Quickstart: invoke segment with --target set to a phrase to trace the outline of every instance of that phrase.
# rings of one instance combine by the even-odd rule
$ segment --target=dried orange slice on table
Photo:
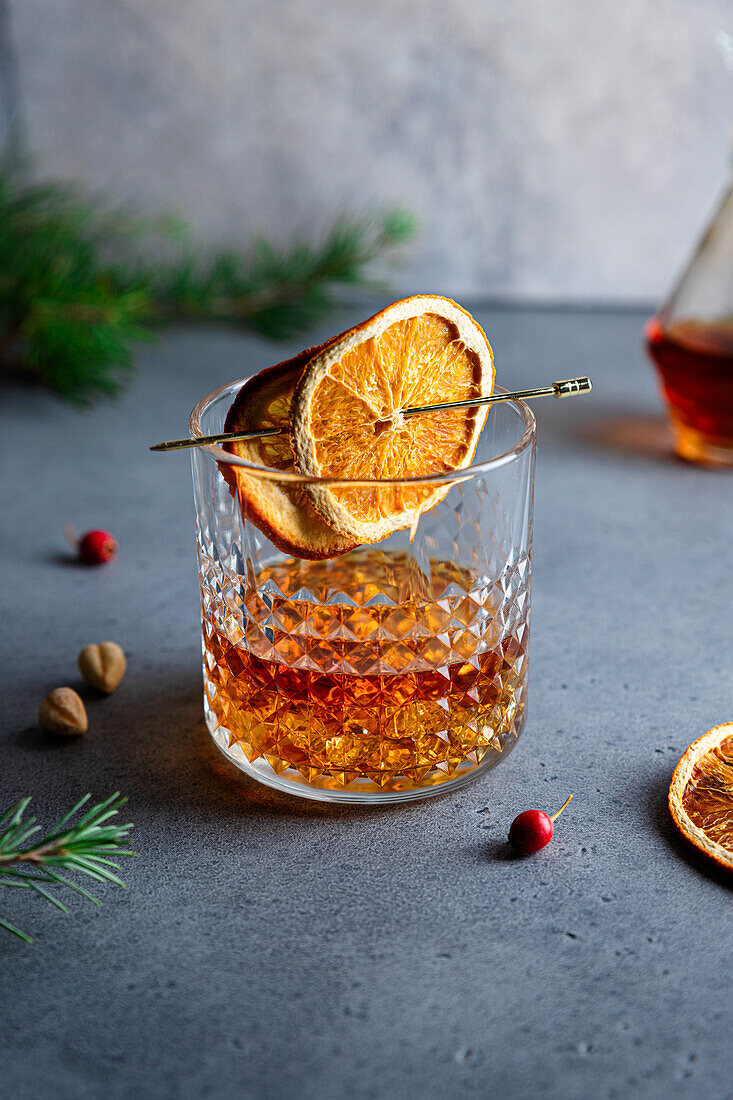
[[[335,557],[354,547],[357,542],[338,533],[323,520],[299,484],[250,474],[242,467],[222,463],[220,468],[238,497],[243,515],[257,525],[273,544],[286,553],[310,560]],[[228,412],[224,431],[244,431],[263,427],[282,428],[282,434],[245,441],[235,441],[224,445],[228,451],[254,464],[288,472],[296,472],[288,432],[291,404],[294,389],[310,356],[322,348],[306,349],[291,359],[267,368],[245,383]]]
[[[733,721],[713,728],[689,746],[676,767],[669,790],[669,807],[674,823],[685,838],[697,849],[728,870],[733,871]]]
[[[328,343],[308,360],[294,393],[291,412],[291,444],[297,468],[311,477],[373,480],[418,478],[456,470],[470,463],[489,409],[485,406],[404,416],[402,409],[491,395],[494,381],[493,352],[483,330],[468,313],[448,298],[424,294],[399,301]],[[394,531],[412,526],[423,513],[445,496],[451,486],[418,484],[383,487],[335,487],[313,484],[306,489],[315,507],[333,530],[364,544],[380,541]]]

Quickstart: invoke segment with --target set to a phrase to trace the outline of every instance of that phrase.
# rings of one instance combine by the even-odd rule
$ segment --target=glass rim
[[[270,481],[283,482],[293,485],[319,485],[332,487],[371,488],[382,486],[417,485],[452,485],[505,466],[519,459],[533,445],[536,435],[536,418],[528,404],[520,399],[500,403],[515,410],[523,422],[524,430],[515,444],[501,452],[485,460],[451,471],[407,478],[374,479],[326,478],[302,474],[295,471],[284,471],[250,462],[214,444],[203,445],[195,450],[206,452],[217,463],[244,470],[248,475]],[[236,393],[248,379],[238,379],[218,387],[201,399],[192,410],[189,419],[189,430],[191,438],[200,438],[208,434],[201,428],[201,418],[212,404],[228,392]],[[504,387],[496,386],[494,392],[504,393],[509,392]]]

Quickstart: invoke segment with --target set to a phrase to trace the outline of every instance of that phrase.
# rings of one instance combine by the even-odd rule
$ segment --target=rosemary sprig
[[[67,887],[98,906],[102,903],[76,882],[63,876],[59,871],[79,873],[99,882],[111,882],[121,887],[125,885],[115,873],[120,866],[107,857],[133,856],[137,854],[125,846],[132,824],[110,823],[127,800],[116,792],[104,801],[92,806],[76,821],[72,820],[90,799],[89,793],[80,799],[48,832],[39,837],[41,830],[34,817],[23,818],[31,797],[22,798],[0,816],[0,886],[32,890],[63,912],[68,912],[67,906],[49,891],[49,887]],[[32,942],[31,937],[1,917],[0,926],[26,942]]]
[[[78,405],[98,396],[118,392],[123,377],[132,369],[134,344],[150,338],[156,325],[173,319],[233,322],[275,339],[292,338],[325,318],[347,293],[375,290],[374,264],[414,234],[415,220],[403,210],[393,210],[374,216],[338,218],[321,239],[280,249],[260,240],[246,254],[227,250],[207,255],[192,246],[189,232],[180,220],[169,218],[138,218],[121,211],[110,211],[80,196],[73,188],[56,183],[30,183],[25,170],[0,164],[0,365],[20,370]],[[143,257],[140,238],[146,237],[145,255],[164,256],[155,263]]]

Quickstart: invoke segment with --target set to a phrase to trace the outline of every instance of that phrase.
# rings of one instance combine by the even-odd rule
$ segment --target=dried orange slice
[[[313,560],[338,556],[356,545],[356,541],[338,533],[323,520],[304,491],[298,485],[250,473],[242,467],[220,463],[220,469],[238,497],[243,516],[254,523],[276,547],[289,554]],[[260,427],[279,427],[285,429],[281,435],[228,443],[224,448],[251,463],[293,473],[295,468],[288,432],[292,396],[305,364],[311,355],[320,351],[322,347],[307,349],[291,359],[267,368],[245,383],[228,411],[224,431],[243,431]]]
[[[713,728],[689,746],[676,767],[669,790],[669,807],[674,823],[685,838],[703,853],[728,870],[733,870],[733,721]]]
[[[291,442],[297,468],[305,474],[322,478],[365,479],[409,479],[455,470],[470,463],[488,412],[486,406],[403,417],[400,410],[410,407],[491,395],[494,379],[493,353],[484,332],[470,315],[450,299],[426,294],[398,301],[327,344],[309,359],[294,393],[291,414]],[[421,514],[445,496],[451,486],[418,484],[355,488],[312,485],[307,490],[317,510],[334,530],[361,543],[376,543],[398,529],[412,526]]]

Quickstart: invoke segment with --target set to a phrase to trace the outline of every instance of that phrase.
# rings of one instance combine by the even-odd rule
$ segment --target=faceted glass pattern
[[[513,446],[514,450],[496,461],[461,473],[445,498],[410,532],[399,532],[377,546],[359,548],[342,557],[317,563],[291,558],[276,550],[242,512],[212,454],[200,447],[193,455],[202,615],[206,719],[213,738],[225,755],[254,778],[292,793],[333,801],[382,802],[421,797],[457,786],[497,762],[512,747],[524,724],[527,699],[534,422],[528,410],[507,404],[493,407],[482,443],[493,454]],[[219,430],[236,385],[210,396],[196,427],[206,433]]]

